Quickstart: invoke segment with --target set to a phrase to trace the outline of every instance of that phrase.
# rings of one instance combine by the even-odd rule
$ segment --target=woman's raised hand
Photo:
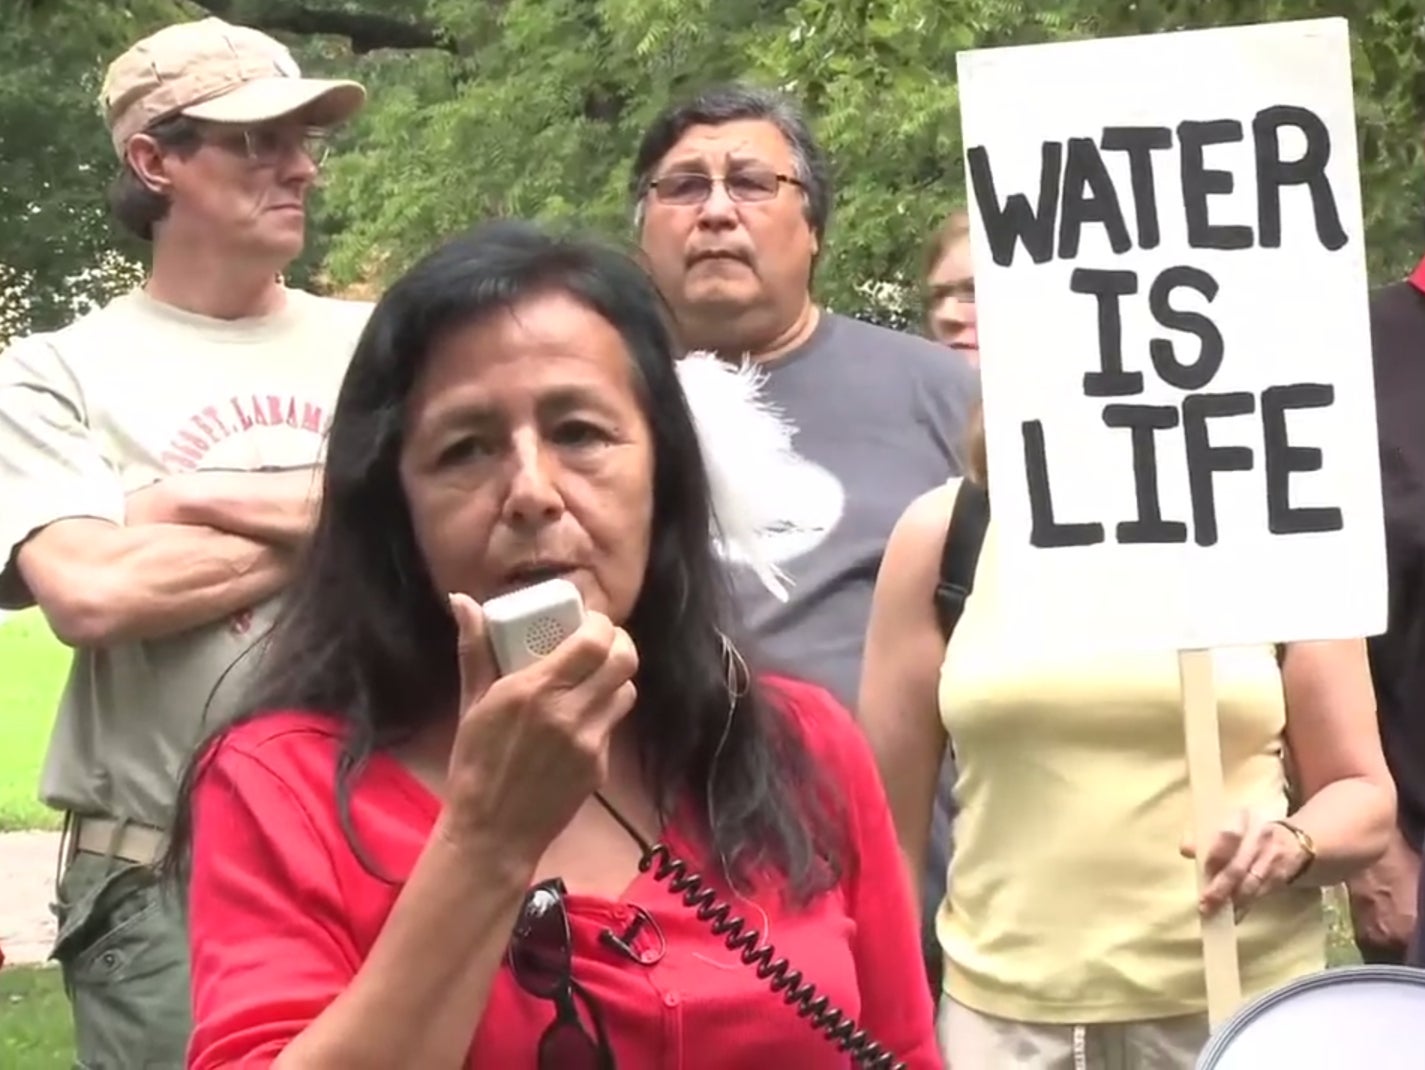
[[[445,824],[448,835],[498,841],[500,848],[523,855],[533,864],[607,776],[610,742],[616,726],[634,705],[638,656],[629,635],[601,613],[588,612],[580,626],[546,657],[506,676],[498,676],[481,608],[470,597],[456,593],[449,600],[459,630],[458,651],[461,689],[459,721],[448,769]]]

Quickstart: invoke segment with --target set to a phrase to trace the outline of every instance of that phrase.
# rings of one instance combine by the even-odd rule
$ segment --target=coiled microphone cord
[[[868,1070],[906,1070],[906,1065],[874,1041],[824,995],[784,958],[777,958],[774,946],[761,940],[761,934],[742,916],[734,916],[730,902],[719,899],[713,889],[664,843],[651,844],[597,791],[594,797],[641,847],[640,871],[648,873],[687,906],[749,967],[802,1018],[842,1051],[850,1053],[858,1066]]]

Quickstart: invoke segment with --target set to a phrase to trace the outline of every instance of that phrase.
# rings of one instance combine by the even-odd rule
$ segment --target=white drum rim
[[[1273,1006],[1305,991],[1362,981],[1403,982],[1410,986],[1425,988],[1425,969],[1395,965],[1358,965],[1331,968],[1297,979],[1262,995],[1239,1009],[1212,1036],[1195,1064],[1195,1070],[1210,1070],[1232,1040],[1265,1011]]]

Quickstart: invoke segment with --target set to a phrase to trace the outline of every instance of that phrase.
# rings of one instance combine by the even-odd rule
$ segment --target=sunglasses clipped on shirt
[[[615,1063],[598,1008],[572,977],[572,939],[565,899],[568,892],[560,878],[552,878],[535,885],[527,894],[507,950],[507,961],[519,986],[531,996],[554,1003],[555,1018],[543,1033],[538,1044],[536,1070],[615,1070]],[[582,1000],[592,1020],[596,1036],[591,1036],[581,1020],[575,998]]]

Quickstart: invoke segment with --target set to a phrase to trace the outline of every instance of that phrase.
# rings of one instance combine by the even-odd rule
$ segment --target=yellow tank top
[[[958,757],[956,850],[949,870],[949,893],[937,915],[937,932],[946,957],[945,992],[979,1012],[1026,1022],[1093,1024],[1196,1013],[1206,1006],[1194,863],[1180,856],[1179,846],[1191,830],[1191,811],[1176,653],[1104,657],[1033,645],[1010,631],[1000,612],[993,540],[987,538],[974,588],[942,663],[939,710]],[[1265,646],[1214,651],[1224,775],[1231,804],[1285,816],[1287,804],[1283,750],[1284,702],[1274,650]],[[1237,929],[1244,994],[1249,997],[1324,967],[1325,933],[1319,889],[1284,889],[1257,903]],[[1041,592],[1044,599],[1091,598],[1094,592],[1070,588]]]

